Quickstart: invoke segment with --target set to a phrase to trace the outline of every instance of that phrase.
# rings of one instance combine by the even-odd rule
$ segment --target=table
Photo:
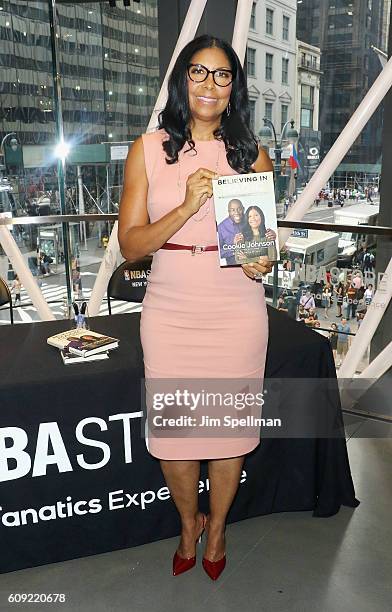
[[[2,548],[8,552],[1,556],[0,573],[134,546],[177,535],[180,530],[180,522],[161,473],[159,462],[147,452],[142,434],[141,385],[143,366],[139,334],[139,313],[91,318],[91,329],[120,338],[120,346],[108,360],[64,367],[58,350],[46,344],[46,337],[68,328],[68,321],[56,321],[0,327],[0,524]],[[284,379],[286,392],[279,396],[281,405],[287,413],[306,413],[323,422],[325,405],[311,394],[303,394],[298,411],[298,397],[294,397],[289,382],[297,383],[306,376],[306,387],[328,380],[328,410],[341,432],[335,437],[316,437],[274,438],[262,435],[262,443],[245,459],[243,475],[237,496],[228,516],[228,522],[275,512],[313,510],[313,517],[327,517],[336,513],[342,504],[353,507],[357,506],[342,427],[343,423],[332,354],[327,339],[274,309],[268,307],[270,332],[266,371],[266,377],[275,382]],[[200,481],[200,507],[204,512],[208,509],[207,462],[202,462]]]

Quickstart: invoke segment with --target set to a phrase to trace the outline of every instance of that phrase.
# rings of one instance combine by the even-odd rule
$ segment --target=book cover
[[[70,344],[70,342],[76,342],[84,339],[89,341],[96,340],[108,339],[112,342],[118,343],[118,340],[99,333],[81,328],[73,328],[60,333],[54,335],[47,338],[47,343],[50,345],[62,350]]]
[[[100,353],[91,355],[85,357],[71,353],[66,347],[65,349],[60,351],[61,356],[64,364],[66,365],[76,363],[85,363],[102,360],[109,358],[108,351]]]
[[[84,330],[84,334],[77,339],[73,339],[68,343],[67,348],[71,353],[85,357],[117,348],[119,343],[118,339],[102,335],[97,338],[97,334],[92,334],[91,332]]]
[[[222,176],[212,181],[220,261],[221,267],[236,265],[258,261],[260,256],[268,256],[271,261],[277,261],[279,257],[279,250],[273,172],[267,172]]]

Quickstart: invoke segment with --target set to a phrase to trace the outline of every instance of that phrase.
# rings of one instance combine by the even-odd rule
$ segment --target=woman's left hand
[[[242,265],[243,270],[246,275],[253,280],[259,278],[259,279],[264,275],[269,273],[272,271],[273,263],[267,256],[262,256],[259,258],[259,262],[254,262]]]

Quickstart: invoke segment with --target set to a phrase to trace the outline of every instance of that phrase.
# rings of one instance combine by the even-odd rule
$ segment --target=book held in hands
[[[261,256],[268,256],[271,261],[277,261],[279,257],[279,248],[273,176],[272,172],[241,174],[220,177],[212,180],[219,250],[220,267],[238,265],[258,261]]]

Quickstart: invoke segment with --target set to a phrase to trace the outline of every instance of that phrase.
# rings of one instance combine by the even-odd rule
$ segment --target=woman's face
[[[260,214],[255,210],[253,209],[249,212],[248,217],[248,221],[249,225],[253,230],[258,229],[261,224],[261,218]]]
[[[187,76],[189,106],[192,117],[200,120],[209,121],[219,120],[228,105],[232,89],[232,84],[225,87],[219,86],[215,84],[212,74],[208,74],[207,79],[202,82],[196,83]],[[190,63],[195,64],[201,64],[210,70],[215,70],[219,68],[230,70],[232,69],[229,61],[226,55],[222,49],[213,47],[201,50],[194,54]]]

